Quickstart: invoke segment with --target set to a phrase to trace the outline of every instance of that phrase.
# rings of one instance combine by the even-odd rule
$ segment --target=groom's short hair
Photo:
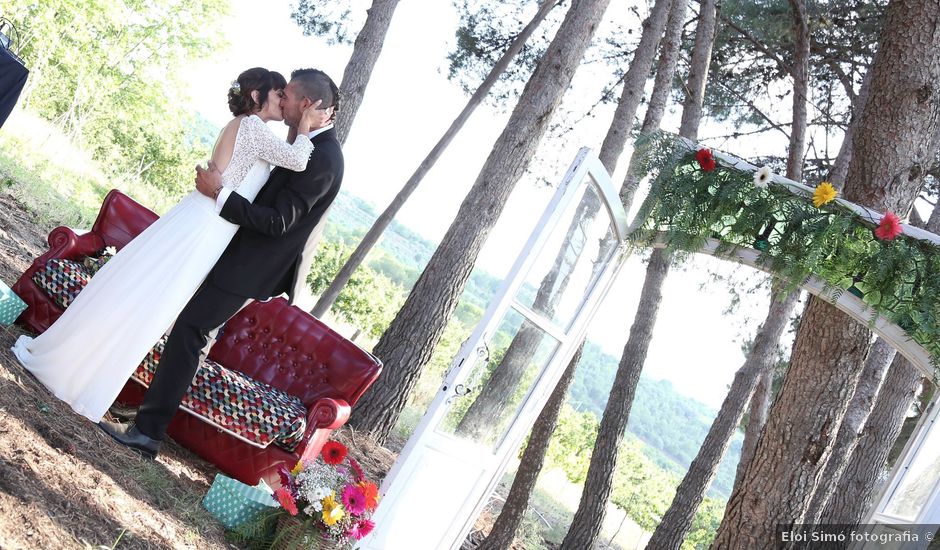
[[[303,95],[313,101],[322,100],[321,108],[334,107],[334,113],[339,110],[339,104],[340,98],[339,89],[328,75],[322,71],[317,69],[299,69],[291,72],[291,79],[300,90]]]

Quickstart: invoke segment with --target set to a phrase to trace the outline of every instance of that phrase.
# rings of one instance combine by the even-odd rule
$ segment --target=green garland
[[[636,218],[643,223],[630,237],[638,244],[647,244],[654,235],[664,232],[669,248],[692,253],[699,251],[710,237],[721,242],[716,255],[727,255],[738,247],[760,250],[759,262],[777,276],[788,282],[791,291],[812,275],[825,282],[832,299],[847,290],[860,297],[872,309],[872,323],[878,313],[900,327],[931,355],[935,369],[940,363],[940,246],[902,234],[890,242],[875,238],[872,223],[835,201],[817,208],[810,197],[797,194],[778,184],[761,189],[754,184],[753,173],[730,167],[719,160],[713,171],[705,172],[695,158],[696,151],[687,142],[665,134],[656,134],[638,142],[642,160],[636,168],[638,172],[654,176],[650,193]]]

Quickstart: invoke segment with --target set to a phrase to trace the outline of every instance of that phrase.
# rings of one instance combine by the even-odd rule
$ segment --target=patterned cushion
[[[181,404],[183,408],[259,447],[266,447],[272,443],[290,452],[294,451],[301,440],[306,429],[306,408],[300,399],[271,386],[255,380],[239,372],[225,368],[210,360],[205,360],[200,366],[189,389]],[[163,351],[166,339],[165,335],[147,355],[131,378],[144,386],[149,387]]]
[[[55,303],[64,309],[68,307],[75,298],[91,279],[89,272],[80,262],[66,259],[50,259],[45,266],[34,273],[32,279]]]

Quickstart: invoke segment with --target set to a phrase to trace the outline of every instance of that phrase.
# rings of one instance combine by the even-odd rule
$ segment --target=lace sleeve
[[[246,144],[251,151],[264,160],[274,165],[282,167],[299,172],[305,169],[310,156],[313,150],[313,145],[307,135],[298,135],[292,145],[278,138],[262,120],[256,116],[249,116],[244,122],[246,126]]]

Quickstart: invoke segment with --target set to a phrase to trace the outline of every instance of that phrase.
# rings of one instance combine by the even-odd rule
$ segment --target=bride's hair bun
[[[273,90],[280,90],[286,87],[286,80],[280,73],[257,67],[242,72],[232,84],[228,91],[228,104],[231,112],[235,116],[251,114],[263,108],[267,101],[269,92]],[[255,102],[252,96],[252,91],[258,91],[259,102]]]

